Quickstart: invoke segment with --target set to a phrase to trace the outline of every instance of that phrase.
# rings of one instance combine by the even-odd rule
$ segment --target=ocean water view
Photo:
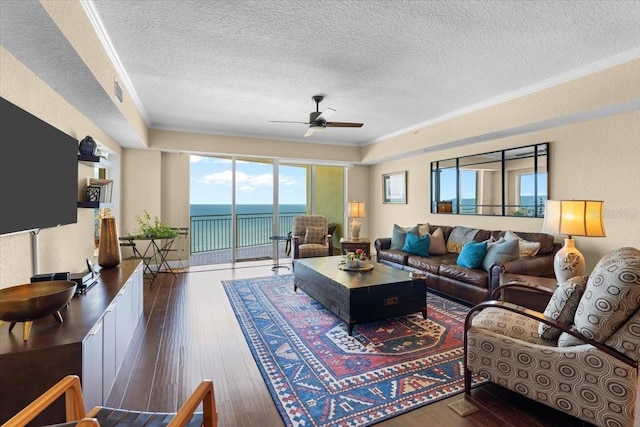
[[[304,215],[306,211],[306,204],[283,204],[278,206],[279,214],[278,231],[274,233],[273,220],[273,205],[261,204],[237,204],[236,209],[237,235],[238,247],[272,244],[270,237],[276,234],[285,236],[291,229],[293,217],[299,215]],[[191,253],[227,249],[232,248],[232,206],[228,204],[190,204]]]

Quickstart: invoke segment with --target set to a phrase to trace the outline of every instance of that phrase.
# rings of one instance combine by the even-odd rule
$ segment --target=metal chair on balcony
[[[176,237],[169,242],[166,242],[164,246],[160,250],[163,256],[168,262],[178,260],[178,267],[172,269],[173,272],[184,272],[185,268],[183,261],[187,249],[189,233],[189,227],[175,227],[178,233]]]

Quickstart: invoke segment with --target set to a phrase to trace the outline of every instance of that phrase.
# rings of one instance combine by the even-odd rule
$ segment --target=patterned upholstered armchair
[[[593,424],[604,426],[632,426],[640,420],[640,414],[634,414],[638,381],[638,360],[640,356],[640,250],[627,247],[611,251],[600,260],[589,277],[575,277],[557,287],[543,314],[502,301],[486,301],[472,308],[467,317],[465,327],[465,392],[470,396],[471,374],[475,373],[511,390]]]
[[[328,217],[319,215],[309,215],[305,216],[297,216],[293,218],[292,235],[292,249],[291,253],[292,259],[326,256],[333,255],[333,244],[331,235],[328,232]]]

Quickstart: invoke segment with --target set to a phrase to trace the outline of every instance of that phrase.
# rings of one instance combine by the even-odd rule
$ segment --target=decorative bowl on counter
[[[48,315],[53,315],[59,323],[63,323],[63,319],[59,311],[67,305],[75,293],[77,283],[72,281],[42,281],[0,289],[0,319],[11,323],[8,331],[12,331],[17,322],[24,322],[23,336],[24,342],[28,339],[33,321]]]

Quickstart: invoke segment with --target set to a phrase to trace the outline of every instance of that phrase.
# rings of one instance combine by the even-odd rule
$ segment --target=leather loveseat
[[[425,256],[408,253],[398,248],[392,248],[392,237],[375,239],[375,245],[377,262],[382,263],[411,272],[417,272],[424,276],[427,283],[428,288],[471,304],[477,304],[489,298],[493,290],[498,287],[501,273],[510,273],[544,277],[555,277],[553,263],[555,254],[561,247],[561,243],[555,243],[553,236],[543,233],[478,230],[472,240],[476,242],[491,240],[497,240],[509,233],[529,243],[534,242],[540,243],[539,248],[534,256],[519,256],[515,259],[504,262],[494,262],[483,268],[467,268],[457,264],[459,253],[450,251],[449,238],[455,228],[463,229],[464,227],[455,227],[424,224],[432,235],[439,227],[447,245],[447,253]]]

